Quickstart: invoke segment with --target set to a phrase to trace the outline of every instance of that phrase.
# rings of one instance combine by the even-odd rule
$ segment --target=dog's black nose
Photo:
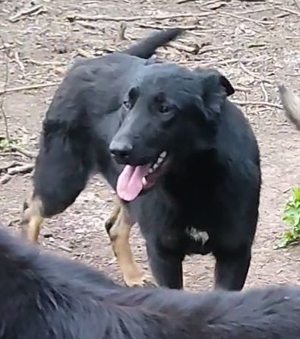
[[[122,142],[112,141],[110,145],[110,151],[111,153],[115,158],[117,162],[122,163],[126,162],[130,157],[133,147],[131,144]]]

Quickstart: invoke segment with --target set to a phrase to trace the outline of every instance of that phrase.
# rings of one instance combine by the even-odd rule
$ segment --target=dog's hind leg
[[[33,242],[37,242],[42,224],[45,218],[50,218],[64,211],[73,203],[84,187],[80,182],[77,182],[77,186],[72,185],[68,185],[66,181],[62,183],[60,175],[48,179],[45,171],[45,177],[38,184],[38,192],[36,192],[36,188],[34,188],[32,195],[29,199],[24,200],[21,218],[22,233],[24,237]],[[52,189],[60,186],[60,190]]]
[[[251,259],[251,248],[244,246],[246,247],[234,252],[230,252],[224,251],[213,253],[216,259],[215,274],[215,284],[214,288],[219,289],[237,291],[242,290],[244,286],[247,276],[250,265]]]
[[[25,200],[23,204],[22,216],[21,217],[22,232],[25,237],[29,240],[33,242],[37,242],[40,231],[41,226],[44,218],[43,215],[43,205],[41,199],[37,196],[33,196],[30,198]]]
[[[36,160],[33,181],[33,191],[31,199],[24,203],[22,219],[23,233],[30,241],[37,242],[42,222],[44,218],[49,218],[62,212],[70,206],[85,187],[92,169],[92,162],[86,149],[88,144],[81,140],[73,139],[61,133],[57,132],[58,128],[54,131],[43,138],[38,156]]]
[[[130,287],[135,286],[142,286],[148,283],[143,273],[137,264],[133,257],[129,241],[130,233],[133,223],[126,209],[123,205],[120,200],[116,198],[114,201],[114,205],[113,210],[111,214],[105,223],[105,227],[110,239],[112,248],[123,276],[124,281],[126,285]]]

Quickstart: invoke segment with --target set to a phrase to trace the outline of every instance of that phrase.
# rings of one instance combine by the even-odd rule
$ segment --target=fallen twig
[[[187,65],[191,65],[204,68],[214,67],[217,65],[227,65],[239,62],[241,60],[239,59],[228,59],[224,60],[216,61],[208,63],[204,63],[196,64],[196,66],[194,61],[180,61],[179,64]]]
[[[125,40],[127,40],[127,37],[126,39],[125,33],[127,26],[125,22],[121,22],[118,30],[118,42]]]
[[[222,7],[225,7],[227,5],[226,2],[217,0],[218,1],[213,1],[203,4],[203,6],[207,6],[208,9],[212,10],[216,10]]]
[[[12,177],[11,175],[7,174],[4,175],[4,176],[0,178],[0,184],[4,185],[5,184],[10,181],[10,180]]]
[[[14,57],[15,55],[15,60],[20,69],[23,74],[24,74],[25,70],[24,64],[22,63],[19,57],[19,53],[16,51],[15,50]]]
[[[7,141],[10,142],[10,136],[8,124],[8,121],[4,107],[4,96],[2,96],[0,100],[0,111],[3,118],[5,129],[5,133]],[[7,50],[4,50],[5,64],[5,77],[3,89],[4,93],[7,91],[8,82],[9,78],[9,72],[8,59]]]
[[[225,12],[221,12],[218,14],[225,16],[233,17],[241,20],[248,21],[262,25],[267,25],[274,24],[274,22],[270,21],[266,21],[258,20],[243,16],[236,14]]]
[[[268,94],[267,92],[263,82],[261,82],[260,87],[261,85],[261,90],[262,90],[264,97],[264,99],[267,103],[269,100]]]
[[[249,92],[250,90],[250,88],[248,88],[240,86],[234,86],[234,90],[236,91],[243,92]]]
[[[213,47],[208,47],[201,49],[200,50],[198,54],[200,55],[201,53],[201,55],[206,53],[213,52],[223,49],[223,47],[222,46],[216,47],[211,46]]]
[[[29,59],[25,59],[25,61],[38,66],[63,66],[64,64],[63,62],[55,61],[41,61],[35,60],[31,58],[27,58]]]
[[[17,166],[24,165],[21,163],[16,161],[12,161],[12,162],[6,164],[0,165],[0,172],[6,171],[7,169]]]
[[[200,48],[198,44],[194,43],[193,46],[188,46],[181,43],[172,41],[168,43],[168,46],[170,46],[180,51],[180,52],[184,51],[185,52],[193,54],[197,54],[199,52]]]
[[[69,253],[72,253],[72,249],[68,247],[63,245],[59,245],[58,248]]]
[[[11,168],[8,169],[7,174],[12,175],[18,174],[21,173],[27,173],[31,172],[34,168],[34,164],[32,163],[28,164],[25,164],[21,166],[18,166]]]
[[[194,1],[196,0],[179,0],[175,2],[178,4],[183,4],[189,2]]]
[[[247,105],[260,106],[266,106],[275,108],[283,110],[281,109],[283,108],[279,105],[274,103],[262,101],[247,101],[231,100],[231,102],[235,103],[235,104],[243,106]]]
[[[11,152],[16,152],[21,154],[27,157],[32,159],[36,158],[37,155],[35,153],[25,150],[18,146],[14,145],[10,146],[10,148]]]
[[[80,20],[95,21],[99,20],[108,21],[124,21],[128,22],[140,20],[162,20],[178,18],[185,17],[205,17],[216,13],[212,11],[211,12],[195,13],[182,13],[167,15],[152,16],[150,15],[148,16],[116,17],[102,15],[90,16],[79,14],[68,14],[65,18],[70,21]]]
[[[46,11],[46,8],[42,5],[35,5],[37,6],[33,6],[27,9],[25,9],[16,14],[17,15],[11,16],[8,20],[13,23],[14,23],[22,19],[24,16],[36,13],[37,12],[41,13]]]
[[[275,6],[275,8],[281,11],[282,11],[292,14],[296,15],[296,16],[300,17],[300,13],[296,11],[292,10],[288,8],[278,7],[280,6]]]
[[[1,90],[0,91],[0,95],[7,93],[14,92],[16,92],[26,90],[31,90],[43,88],[54,86],[56,86],[60,84],[60,82],[53,82],[53,83],[35,84],[26,86],[22,86],[13,88],[4,88]]]
[[[94,24],[83,21],[78,20],[77,22],[76,20],[77,24],[78,24],[82,26],[84,28],[95,30],[96,30],[100,27],[99,26]]]
[[[83,57],[86,58],[91,58],[95,56],[91,53],[83,50],[84,49],[78,48],[77,52],[77,56]]]
[[[268,80],[262,77],[247,69],[245,65],[244,66],[243,62],[240,62],[240,66],[243,71],[254,78],[255,79],[257,79],[261,81],[261,82],[265,82],[270,84],[271,82]]]
[[[205,33],[206,28],[205,26],[197,25],[181,25],[175,26],[161,25],[149,24],[143,23],[141,23],[137,25],[141,28],[145,28],[158,29],[162,30],[167,29],[178,28],[184,30],[203,30]]]

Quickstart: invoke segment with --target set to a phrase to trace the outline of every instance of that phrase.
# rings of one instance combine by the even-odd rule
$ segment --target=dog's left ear
[[[223,87],[225,88],[227,95],[228,96],[230,96],[234,94],[235,92],[235,90],[230,82],[225,76],[218,72],[216,73],[219,73],[220,82]]]
[[[228,79],[222,74],[218,71],[214,69],[197,69],[196,71],[199,78],[200,79],[203,90],[203,94],[207,94],[208,92],[212,92],[221,94],[223,92],[225,95],[227,97],[235,93],[235,91],[232,85]]]
[[[229,80],[222,74],[218,71],[213,69],[196,69],[196,74],[199,85],[199,94],[200,94],[203,107],[202,106],[202,111],[206,117],[207,120],[216,120],[220,117],[223,105],[227,97],[233,94],[235,91]]]

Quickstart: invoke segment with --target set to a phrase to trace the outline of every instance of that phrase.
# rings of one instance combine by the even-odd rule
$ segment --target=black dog
[[[37,247],[20,242],[1,228],[0,233],[0,337],[4,339],[116,339],[146,339],[150,338],[165,339],[243,339],[298,339],[300,334],[300,289],[296,287],[271,287],[243,292],[213,292],[206,294],[197,294],[161,288],[146,289],[121,287],[110,280],[101,273],[74,261],[56,257],[48,253],[39,252]]]
[[[148,254],[152,271],[158,283],[171,288],[182,288],[182,262],[186,254],[213,254],[216,259],[215,287],[231,290],[239,290],[243,288],[251,260],[251,249],[256,230],[261,182],[259,148],[250,126],[241,112],[226,98],[235,92],[228,79],[217,71],[204,69],[192,71],[171,63],[158,63],[122,53],[113,53],[100,58],[82,62],[69,71],[56,93],[44,119],[40,150],[34,176],[34,196],[40,199],[44,215],[53,215],[67,208],[84,188],[92,172],[99,171],[123,200],[130,201],[127,205],[132,219],[138,222],[146,239]],[[139,52],[144,58],[151,54]]]

